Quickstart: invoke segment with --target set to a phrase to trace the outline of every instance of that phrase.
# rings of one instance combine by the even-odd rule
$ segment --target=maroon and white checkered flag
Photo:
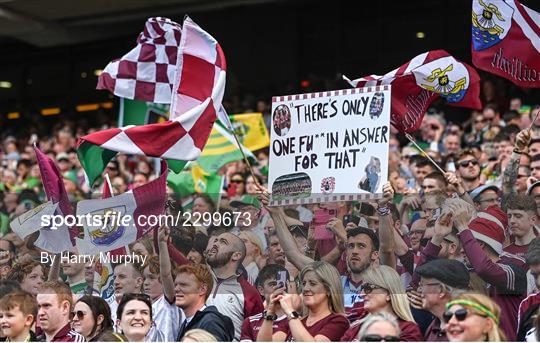
[[[177,66],[178,49],[181,38],[181,28],[179,24],[167,18],[155,17],[147,20],[144,30],[137,39],[137,46],[121,58],[113,61],[108,64],[98,79],[97,89],[106,89],[117,96],[130,99],[135,99],[157,103],[170,103]]]
[[[171,80],[174,84],[173,95],[169,94],[169,102],[172,98],[171,113],[169,120],[162,123],[109,129],[95,132],[80,138],[78,144],[79,159],[88,176],[90,183],[93,184],[115,152],[156,157],[169,160],[186,161],[197,159],[206,144],[214,123],[221,111],[226,79],[226,62],[224,54],[217,41],[188,17],[183,22],[182,35],[179,47],[175,74]],[[175,167],[169,163],[169,167],[178,173],[183,165]]]

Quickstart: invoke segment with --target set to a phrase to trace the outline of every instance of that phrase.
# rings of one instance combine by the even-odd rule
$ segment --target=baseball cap
[[[498,193],[500,191],[498,187],[494,185],[484,185],[480,186],[471,191],[470,195],[473,200],[475,200],[479,195],[485,191],[490,189],[493,190]]]
[[[238,200],[234,200],[230,202],[230,206],[234,208],[239,208],[243,206],[252,206],[260,210],[261,206],[261,205],[259,201],[255,196],[245,194]]]

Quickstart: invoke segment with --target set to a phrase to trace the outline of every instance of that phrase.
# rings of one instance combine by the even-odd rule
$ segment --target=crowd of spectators
[[[71,203],[100,195],[102,183],[93,188],[88,185],[76,153],[76,138],[114,124],[109,118],[91,126],[87,120],[62,119],[45,133],[35,126],[3,132],[0,162],[0,337],[12,341],[362,341],[535,341],[540,339],[540,223],[540,97],[535,103],[530,96],[499,97],[492,82],[485,81],[482,96],[485,105],[460,124],[445,114],[444,107],[428,111],[416,136],[418,144],[445,172],[440,172],[424,154],[394,131],[389,138],[389,174],[382,199],[363,202],[344,202],[270,207],[267,183],[268,150],[254,152],[258,159],[253,176],[243,161],[227,163],[218,172],[226,177],[219,204],[206,194],[179,194],[170,186],[167,212],[218,213],[240,212],[243,220],[195,225],[181,221],[175,226],[157,228],[128,247],[130,252],[148,257],[146,264],[126,263],[110,266],[65,258],[58,264],[40,264],[42,251],[34,245],[35,235],[22,239],[10,230],[9,221],[46,201],[34,152],[34,144],[56,161]],[[115,195],[146,184],[157,177],[156,163],[146,157],[119,154],[106,168]],[[261,100],[248,110],[263,111],[266,124],[272,130],[268,104]],[[322,225],[330,234],[328,239],[314,233]],[[112,288],[102,283],[112,273]],[[69,257],[78,255],[76,250],[64,253]]]

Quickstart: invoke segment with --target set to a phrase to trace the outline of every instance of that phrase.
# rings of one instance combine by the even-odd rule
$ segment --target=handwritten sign
[[[272,112],[269,178],[269,187],[272,194],[271,205],[299,204],[356,200],[380,198],[382,194],[382,187],[387,180],[388,168],[388,154],[390,130],[390,86],[382,86],[274,97],[272,103]]]

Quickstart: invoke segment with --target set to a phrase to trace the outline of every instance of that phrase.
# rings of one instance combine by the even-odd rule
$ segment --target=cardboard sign
[[[271,205],[300,204],[357,200],[380,198],[382,194],[382,187],[387,180],[390,127],[390,104],[391,99],[390,86],[349,89],[316,93],[274,97],[272,103],[272,118],[269,173],[269,189],[272,194]]]

